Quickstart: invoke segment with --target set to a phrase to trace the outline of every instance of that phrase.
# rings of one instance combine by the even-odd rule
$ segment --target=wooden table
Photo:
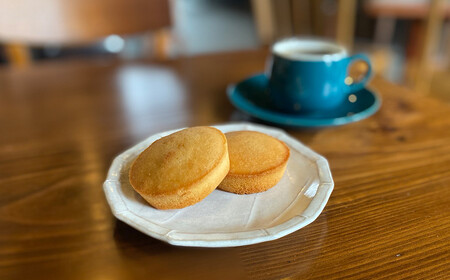
[[[185,126],[204,125],[240,120],[246,117],[234,110],[225,95],[226,85],[264,69],[266,51],[253,51],[182,59],[162,64],[144,62],[122,63],[109,60],[67,61],[38,64],[28,69],[0,69],[0,279],[272,279],[289,277],[293,279],[372,278],[450,279],[450,105],[436,99],[426,98],[376,77],[370,85],[379,91],[383,99],[381,110],[369,119],[339,127],[287,131],[328,159],[335,179],[335,189],[323,213],[311,225],[276,241],[235,248],[187,248],[171,246],[142,234],[113,217],[103,194],[102,184],[111,161],[118,153],[154,133]]]

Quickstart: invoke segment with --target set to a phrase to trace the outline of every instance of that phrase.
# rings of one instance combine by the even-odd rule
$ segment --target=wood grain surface
[[[121,63],[109,60],[67,61],[37,64],[27,69],[0,69],[0,279],[323,279],[450,279],[450,105],[440,100],[422,96],[376,77],[370,85],[379,92],[383,99],[381,110],[368,119],[344,126],[318,129],[287,129],[289,133],[328,159],[335,181],[335,189],[324,211],[315,222],[300,230],[278,240],[249,246],[230,248],[187,248],[171,246],[144,235],[114,218],[106,202],[102,189],[107,170],[114,156],[151,134],[184,126],[205,125],[250,119],[233,109],[225,94],[226,85],[264,70],[267,52],[263,51],[249,51],[181,59],[161,64],[146,62]]]

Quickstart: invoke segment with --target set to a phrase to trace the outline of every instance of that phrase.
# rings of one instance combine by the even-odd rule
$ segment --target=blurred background
[[[0,67],[29,67],[30,65],[68,59],[87,59],[100,56],[110,56],[122,60],[150,59],[155,60],[167,60],[218,52],[230,52],[240,50],[266,48],[278,39],[290,36],[314,36],[330,38],[346,46],[350,52],[365,52],[370,55],[376,74],[424,93],[437,95],[450,101],[450,1],[444,0],[244,0],[70,0],[0,0]]]

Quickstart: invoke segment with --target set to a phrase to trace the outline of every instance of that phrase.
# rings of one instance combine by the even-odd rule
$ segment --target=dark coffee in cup
[[[329,48],[315,49],[306,49],[298,48],[300,49],[295,49],[287,51],[283,53],[282,54],[288,57],[295,59],[296,56],[303,55],[321,55],[319,56],[326,55],[330,55],[335,54],[339,52],[339,50]]]

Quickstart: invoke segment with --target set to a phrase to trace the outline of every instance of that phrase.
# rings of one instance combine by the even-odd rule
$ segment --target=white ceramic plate
[[[131,186],[128,179],[128,170],[133,160],[154,141],[178,130],[168,131],[154,135],[126,151],[114,159],[104,183],[104,192],[114,215],[119,219],[140,231],[150,236],[174,245],[202,247],[229,247],[253,244],[277,239],[293,232],[307,225],[315,220],[323,210],[331,194],[334,185],[327,160],[281,130],[259,125],[243,123],[214,126],[224,132],[243,130],[260,131],[283,141],[289,146],[291,153],[285,174],[278,184],[266,192],[248,195],[239,195],[226,192],[217,189],[202,201],[190,207],[174,210],[158,210],[148,205]]]

